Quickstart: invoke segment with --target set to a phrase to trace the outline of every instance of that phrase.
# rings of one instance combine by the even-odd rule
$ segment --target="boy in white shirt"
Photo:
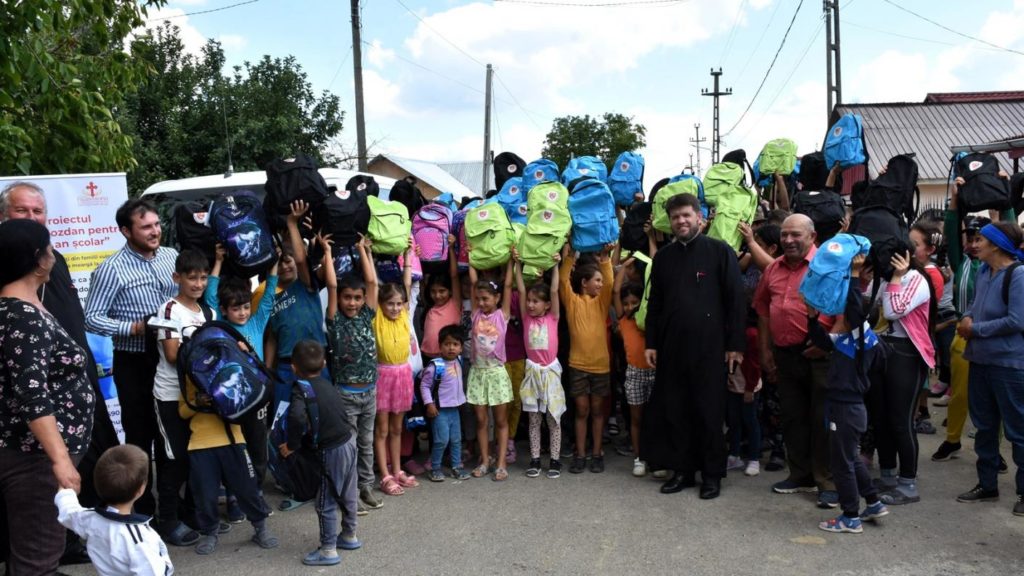
[[[99,576],[137,575],[144,576],[171,576],[174,571],[166,546],[156,531],[149,526],[150,517],[132,513],[133,505],[146,489],[149,469],[149,459],[145,452],[133,445],[121,445],[109,449],[99,458],[94,471],[95,488],[100,501],[107,503],[104,509],[86,509],[81,506],[74,491],[70,489],[61,489],[54,498],[59,512],[58,521],[79,535],[86,543],[88,553]]]

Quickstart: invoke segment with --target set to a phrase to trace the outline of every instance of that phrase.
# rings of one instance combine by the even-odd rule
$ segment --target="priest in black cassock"
[[[646,358],[656,369],[656,382],[643,418],[640,456],[651,468],[673,470],[673,475],[661,488],[662,493],[674,493],[695,485],[695,473],[701,471],[700,499],[711,499],[720,495],[721,479],[725,476],[727,452],[723,430],[726,411],[728,370],[738,370],[746,347],[744,334],[746,307],[736,253],[725,243],[702,234],[702,214],[697,196],[679,193],[665,204],[676,240],[656,253],[652,266],[646,328]]]

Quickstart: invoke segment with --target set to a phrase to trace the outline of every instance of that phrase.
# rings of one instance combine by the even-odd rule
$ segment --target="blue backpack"
[[[619,228],[614,200],[608,187],[598,179],[587,179],[576,186],[568,201],[568,207],[572,222],[572,249],[582,252],[597,252],[605,246],[618,240]]]
[[[826,170],[830,170],[837,161],[843,169],[856,165],[865,163],[867,159],[866,155],[861,115],[849,113],[840,118],[830,129],[826,137],[824,145],[824,153]]]
[[[844,313],[851,276],[851,262],[856,255],[867,255],[871,247],[871,241],[864,237],[852,234],[840,233],[825,241],[816,252],[800,285],[799,291],[806,301],[808,305],[827,315],[835,315]]]
[[[209,212],[207,222],[212,229],[219,243],[223,245],[227,254],[236,276],[249,277],[268,271],[277,260],[272,234],[261,203],[249,190],[220,196],[212,202]]]
[[[635,200],[635,194],[644,192],[642,183],[645,165],[643,157],[638,154],[628,151],[620,154],[616,160],[608,177],[608,185],[617,205],[624,207],[630,206]]]
[[[527,206],[526,195],[523,191],[521,177],[513,177],[506,180],[498,194],[492,198],[504,209],[510,221],[514,223],[519,223],[525,225],[527,220]]]
[[[312,449],[318,448],[320,421],[319,407],[316,393],[309,381],[297,380],[293,385],[299,387],[303,395],[308,416],[308,427],[303,434],[310,441],[286,459],[280,457],[279,446],[288,442],[288,413],[291,400],[281,403],[275,416],[268,435],[268,467],[276,483],[296,501],[307,501],[315,498],[320,485],[321,465],[317,454]]]
[[[275,377],[253,352],[243,351],[238,345],[246,339],[231,324],[221,321],[210,321],[198,328],[188,337],[184,339],[178,354],[177,366],[182,397],[190,408],[197,412],[216,413],[228,422],[237,422],[249,415],[256,413],[265,406],[274,387]],[[196,391],[195,399],[187,394],[186,381],[191,381]]]
[[[521,193],[525,195],[536,185],[545,181],[559,182],[558,166],[552,161],[547,159],[541,158],[530,163],[524,168],[522,178]]]
[[[571,158],[561,176],[561,182],[568,187],[570,183],[581,178],[594,178],[606,183],[608,171],[606,166],[602,160],[593,156],[583,156]]]

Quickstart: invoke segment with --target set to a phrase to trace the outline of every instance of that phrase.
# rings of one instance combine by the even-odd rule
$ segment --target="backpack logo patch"
[[[519,187],[514,185],[509,188],[509,194],[514,196],[519,194]]]
[[[842,245],[838,242],[831,242],[827,245],[827,249],[830,253],[837,254],[842,254],[843,250]]]
[[[629,162],[625,162],[625,161],[621,163],[619,167],[620,171],[624,172],[628,172],[630,168]]]
[[[525,204],[521,204],[518,208],[518,213],[523,216],[527,215],[528,210],[528,206]]]
[[[196,223],[206,225],[208,217],[208,212],[197,212],[192,215]]]
[[[558,199],[558,195],[556,191],[550,191],[547,196],[550,201],[555,201]]]
[[[841,136],[843,130],[841,126],[836,126],[833,131],[832,135],[837,138]]]
[[[349,190],[346,189],[336,190],[335,194],[339,199],[346,200],[350,198],[351,194]],[[361,184],[359,187],[360,190],[365,188],[365,184]]]
[[[579,170],[578,170],[580,174],[585,176],[589,174],[590,170],[587,168],[579,168]]]
[[[478,213],[478,220],[486,220],[489,214],[489,210],[480,210]]]
[[[367,186],[367,184],[365,183],[361,183],[357,186],[357,190],[359,191],[363,191],[366,190]]]
[[[984,162],[978,161],[977,160],[969,163],[968,168],[972,172],[977,170],[982,167],[983,163]]]
[[[550,221],[552,220],[554,216],[553,212],[549,210],[545,210],[542,214],[542,219],[545,221]]]
[[[515,173],[518,167],[514,164],[512,164],[507,167],[507,171],[511,174]]]
[[[534,173],[534,178],[537,180],[543,180],[545,175],[543,170],[537,169]]]

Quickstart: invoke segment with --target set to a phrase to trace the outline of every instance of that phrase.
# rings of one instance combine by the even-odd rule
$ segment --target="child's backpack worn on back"
[[[274,386],[274,376],[252,351],[243,351],[238,344],[246,340],[230,323],[219,321],[210,321],[194,330],[190,337],[184,338],[178,354],[177,365],[182,396],[190,408],[198,412],[215,413],[228,422],[237,422],[247,415],[254,414],[265,405]],[[186,393],[186,384],[190,380],[197,393],[195,399]]]
[[[469,211],[464,222],[466,240],[472,248],[469,253],[469,260],[471,265],[478,270],[485,270],[495,268],[507,263],[511,255],[511,250],[515,241],[514,230],[505,212],[499,205],[493,203],[480,206]]]
[[[998,176],[999,168],[997,159],[989,153],[971,153],[959,159],[956,163],[957,172],[960,177],[964,178],[965,182],[960,188],[958,198],[964,212],[974,212],[987,209],[1004,210],[1011,206],[1009,182]]]
[[[643,157],[636,153],[627,151],[620,154],[616,160],[608,177],[608,185],[618,206],[626,207],[631,205],[635,200],[635,195],[643,193],[643,179],[645,163]]]
[[[647,254],[649,247],[649,240],[644,228],[652,213],[652,204],[648,202],[637,202],[628,207],[621,229],[619,241],[623,250],[637,251]]]
[[[524,276],[527,267],[537,271],[537,275],[550,269],[554,264],[553,256],[559,252],[565,244],[572,225],[572,221],[567,208],[564,208],[553,202],[546,207],[531,209],[525,231],[519,239],[517,245],[517,252],[524,265]]]
[[[368,228],[368,234],[373,243],[372,249],[374,253],[393,255],[398,255],[404,252],[409,246],[409,239],[411,232],[411,223],[406,206],[398,202],[381,200],[375,197],[369,197],[367,201],[370,209],[371,216]]]
[[[793,197],[793,212],[806,215],[813,221],[818,240],[822,241],[835,235],[842,227],[842,220],[846,215],[845,205],[840,195],[828,190],[817,191],[813,190],[802,190]]]
[[[331,239],[337,247],[350,247],[358,243],[360,234],[367,235],[371,215],[364,184],[363,190],[358,189],[354,191],[347,189],[337,190],[328,196],[320,206],[312,211],[314,230],[331,235]]]
[[[562,183],[568,187],[569,183],[581,178],[594,178],[603,182],[607,182],[607,168],[602,160],[593,156],[582,156],[571,158],[562,174],[561,179]]]
[[[839,119],[830,129],[826,137],[824,148],[824,156],[826,169],[830,170],[837,161],[843,169],[855,165],[865,163],[867,159],[865,149],[861,115],[849,113]]]
[[[525,161],[517,155],[511,152],[503,152],[494,157],[493,163],[493,167],[495,178],[495,187],[500,190],[509,178],[518,177],[522,176],[523,170],[526,165]]]
[[[567,209],[568,205],[569,193],[565,186],[558,182],[545,182],[536,186],[530,190],[527,196],[528,213],[532,213],[537,210],[542,210],[551,206],[556,206],[563,209]]]
[[[317,452],[319,433],[319,408],[316,394],[311,384],[305,380],[297,380],[292,384],[302,390],[307,412],[308,429],[305,431],[302,448],[293,452],[287,459],[280,457],[279,446],[288,442],[288,415],[291,399],[281,403],[275,416],[268,435],[268,468],[276,481],[294,500],[302,502],[315,498],[320,487],[322,470]]]
[[[266,167],[266,176],[264,206],[268,221],[275,232],[285,229],[285,217],[291,213],[291,203],[297,200],[303,200],[312,208],[316,208],[328,195],[328,186],[318,171],[315,161],[305,154],[297,154],[294,159],[286,160],[278,158],[270,162]]]
[[[780,138],[767,142],[755,162],[761,173],[770,177],[777,173],[787,176],[793,173],[797,160],[797,144],[791,140],[784,138]]]
[[[708,236],[724,241],[738,251],[742,242],[742,236],[738,229],[739,222],[752,223],[758,204],[757,194],[745,186],[745,173],[743,167],[731,162],[722,162],[712,166],[705,175],[704,184],[705,200],[710,206],[714,206],[716,210],[707,232]]]
[[[618,239],[619,229],[614,200],[608,187],[598,179],[588,179],[576,186],[567,203],[572,221],[572,249],[582,252],[599,252],[605,245],[613,243]]]
[[[920,195],[917,185],[918,177],[918,168],[912,154],[900,154],[888,160],[886,172],[868,183],[866,187],[855,196],[851,195],[851,200],[856,200],[853,206],[854,210],[871,206],[886,206],[909,222],[914,220],[916,216]]]
[[[533,187],[543,182],[549,181],[558,183],[559,179],[558,167],[553,161],[542,158],[529,163],[523,170],[522,179],[522,192],[527,195]]]
[[[509,219],[514,223],[526,224],[528,205],[526,201],[526,195],[522,190],[522,179],[519,177],[513,177],[506,180],[499,192],[494,198],[499,205],[504,209]]]
[[[190,249],[201,252],[209,260],[211,267],[215,259],[217,239],[212,229],[208,226],[209,204],[198,201],[186,201],[177,205],[174,210],[175,231],[176,241],[179,251]]]
[[[425,206],[413,217],[412,228],[412,233],[416,243],[420,248],[421,254],[420,259],[425,262],[442,262],[448,260],[448,237],[451,232],[452,213],[448,207],[441,204],[432,203]]]
[[[208,217],[208,221],[218,240],[226,249],[228,257],[239,276],[248,277],[262,273],[272,268],[278,258],[273,243],[273,238],[261,204],[252,193],[243,191],[217,198],[211,205]]]
[[[670,219],[665,209],[668,199],[679,194],[686,193],[697,196],[700,202],[704,219],[708,217],[708,212],[705,201],[703,184],[699,178],[690,174],[681,174],[674,177],[663,187],[657,193],[654,198],[652,211],[654,228],[666,234],[672,234]]]
[[[800,285],[799,291],[809,305],[824,314],[829,315],[844,314],[851,277],[851,265],[854,257],[858,255],[867,255],[871,247],[871,241],[863,236],[841,233],[822,243],[809,264],[809,268]]]

